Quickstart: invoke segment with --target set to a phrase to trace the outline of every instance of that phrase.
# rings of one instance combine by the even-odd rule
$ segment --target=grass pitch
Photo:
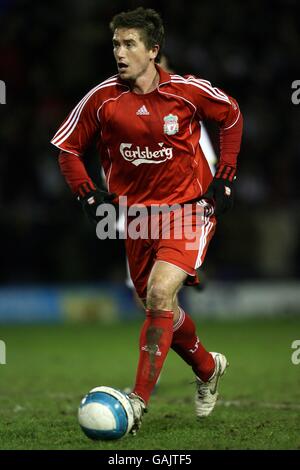
[[[136,437],[129,436],[117,441],[105,442],[88,441],[77,424],[77,409],[83,395],[93,387],[101,385],[123,388],[133,383],[138,354],[138,342],[140,323],[118,324],[112,326],[94,325],[32,326],[0,326],[0,339],[5,340],[7,351],[7,365],[0,365],[0,449],[74,449],[141,450],[145,449],[168,450],[217,449],[300,449],[300,365],[293,365],[291,361],[292,350],[291,345],[295,339],[300,339],[300,318],[296,319],[256,320],[229,322],[201,322],[198,326],[199,336],[209,350],[225,352],[231,364],[220,384],[220,399],[214,412],[210,417],[200,422],[195,419],[193,404],[194,389],[193,376],[189,367],[171,351],[165,364],[160,387],[150,401],[149,412],[144,418],[143,425]]]

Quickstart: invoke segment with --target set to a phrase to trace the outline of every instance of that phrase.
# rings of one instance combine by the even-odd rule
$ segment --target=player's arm
[[[212,182],[203,195],[204,198],[213,200],[216,214],[219,215],[224,213],[231,208],[233,201],[233,182],[235,178],[237,163],[237,159],[240,149],[243,125],[243,118],[236,100],[217,88],[211,86],[209,82],[192,77],[187,80],[190,82],[193,95],[193,100],[196,104],[198,113],[201,119],[210,119],[216,121],[220,128],[220,154],[215,175]]]
[[[83,209],[89,220],[93,223],[97,223],[98,219],[96,214],[97,208],[100,204],[111,202],[116,198],[116,195],[100,189],[96,186],[88,175],[82,157],[62,151],[61,151],[58,158],[61,171],[73,193],[81,203]]]
[[[115,196],[105,191],[98,189],[89,176],[86,170],[83,156],[86,149],[92,141],[100,126],[97,115],[97,98],[89,93],[78,104],[62,124],[51,141],[51,143],[61,150],[58,158],[60,169],[73,194],[79,199],[88,218],[93,222],[97,223],[96,211],[99,204],[113,200]]]

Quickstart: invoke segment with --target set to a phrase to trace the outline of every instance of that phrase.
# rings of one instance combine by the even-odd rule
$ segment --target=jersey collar
[[[159,83],[158,86],[159,87],[165,84],[170,82],[171,81],[171,77],[169,73],[165,71],[162,67],[157,64],[155,64],[155,66],[159,73],[160,77]]]

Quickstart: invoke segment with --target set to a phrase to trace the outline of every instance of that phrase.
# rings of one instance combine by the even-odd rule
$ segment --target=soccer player
[[[169,238],[140,238],[128,237],[125,241],[131,276],[136,290],[145,305],[146,318],[140,333],[139,359],[133,392],[129,395],[135,418],[132,434],[138,430],[150,396],[170,347],[192,368],[196,377],[195,414],[200,418],[210,415],[216,403],[219,380],[228,365],[226,357],[220,353],[207,351],[197,335],[193,319],[178,305],[177,294],[188,276],[195,276],[196,270],[203,262],[209,243],[215,231],[217,217],[231,208],[233,200],[233,185],[242,132],[242,117],[237,102],[231,97],[205,80],[191,76],[185,77],[168,73],[158,66],[164,38],[164,28],[159,14],[153,10],[141,8],[116,15],[110,25],[113,35],[113,51],[119,73],[104,81],[87,93],[65,120],[51,142],[60,149],[59,160],[60,168],[73,193],[79,198],[87,215],[97,223],[97,207],[104,202],[112,201],[117,204],[126,195],[129,207],[146,206],[149,210],[145,226],[152,224],[151,205],[164,204],[170,206],[178,204],[182,210],[188,206],[192,219],[180,218],[184,234],[179,238],[172,233]],[[220,156],[214,178],[198,144],[201,131],[200,121],[211,118],[220,125]],[[99,150],[108,188],[107,192],[99,190],[87,174],[84,162],[84,150],[95,139]],[[196,236],[192,249],[188,244],[191,229]],[[181,214],[180,208],[171,219],[174,226]]]
[[[207,161],[212,174],[213,176],[216,170],[215,166],[217,162],[217,158],[211,141],[209,135],[203,122],[200,122],[201,130],[199,144],[202,150],[203,154]],[[185,285],[192,285],[197,291],[203,291],[205,284],[203,280],[203,271],[199,277],[199,273],[197,270],[196,276],[189,276],[185,282]],[[126,276],[125,283],[128,288],[132,290],[137,306],[143,308],[143,304],[137,294],[134,287],[131,277],[127,257],[126,259]],[[167,72],[174,75],[174,70],[170,67],[168,57],[163,53],[160,58],[159,65]],[[122,235],[126,232],[126,223],[124,214],[123,213],[116,223],[116,227],[119,233]],[[103,184],[106,188],[105,175],[102,169]],[[158,380],[156,384],[158,384]]]

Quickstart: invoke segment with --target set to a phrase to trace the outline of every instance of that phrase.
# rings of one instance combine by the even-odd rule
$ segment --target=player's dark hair
[[[142,39],[147,49],[149,50],[156,45],[159,45],[159,51],[157,57],[155,58],[155,62],[159,62],[164,41],[164,27],[159,13],[152,9],[146,9],[142,7],[137,8],[126,12],[122,12],[114,16],[110,24],[111,31],[114,32],[116,28],[134,28],[140,30]]]

